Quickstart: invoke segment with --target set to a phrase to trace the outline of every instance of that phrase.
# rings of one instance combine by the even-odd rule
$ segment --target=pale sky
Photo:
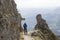
[[[60,0],[15,0],[15,1],[17,4],[17,8],[47,8],[56,7],[60,7]]]

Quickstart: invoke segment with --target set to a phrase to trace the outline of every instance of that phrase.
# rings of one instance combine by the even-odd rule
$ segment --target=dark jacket
[[[27,24],[25,22],[23,26],[25,31],[26,29],[27,31]]]

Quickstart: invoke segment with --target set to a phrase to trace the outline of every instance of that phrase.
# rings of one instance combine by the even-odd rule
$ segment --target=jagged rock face
[[[37,21],[37,25],[36,25],[35,29],[47,29],[45,28],[49,29],[49,28],[45,20],[43,19],[42,18],[40,14],[36,16]]]
[[[39,33],[37,34],[42,36],[43,33],[43,37],[42,40],[44,38],[46,40],[57,40],[57,38],[54,34],[49,28],[48,25],[44,19],[43,20],[41,14],[39,14],[36,16],[37,22],[37,23],[35,27],[35,30],[40,30],[37,32]]]
[[[21,26],[20,23],[21,25],[21,17],[20,17],[16,8],[16,4],[15,4],[14,0],[0,0],[0,40],[19,40],[20,32],[20,30],[19,30]]]
[[[22,20],[26,20],[25,19],[24,17],[23,19],[19,13],[18,18],[19,22],[18,22],[20,26],[20,32],[24,31],[23,30],[22,26],[21,25]]]

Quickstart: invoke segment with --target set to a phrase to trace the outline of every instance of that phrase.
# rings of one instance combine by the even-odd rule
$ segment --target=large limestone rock
[[[22,15],[18,14],[17,8],[16,10],[16,5],[14,1],[15,0],[0,0],[0,40],[19,40],[20,35],[21,23],[21,16]]]
[[[35,30],[38,30],[36,33],[32,33],[33,36],[35,34],[35,36],[40,36],[38,37],[42,38],[42,40],[58,40],[58,39],[53,32],[49,29],[48,25],[44,19],[43,20],[41,14],[39,14],[36,16],[37,22],[37,23],[35,27]]]
[[[25,18],[22,18],[20,14],[19,13],[18,18],[19,22],[18,22],[20,26],[20,32],[22,32],[23,31],[22,24],[21,25],[22,20],[25,20]]]

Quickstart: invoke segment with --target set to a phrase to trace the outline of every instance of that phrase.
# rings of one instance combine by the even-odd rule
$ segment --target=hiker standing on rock
[[[27,32],[27,24],[25,22],[23,26],[24,28],[24,33],[26,36]]]

